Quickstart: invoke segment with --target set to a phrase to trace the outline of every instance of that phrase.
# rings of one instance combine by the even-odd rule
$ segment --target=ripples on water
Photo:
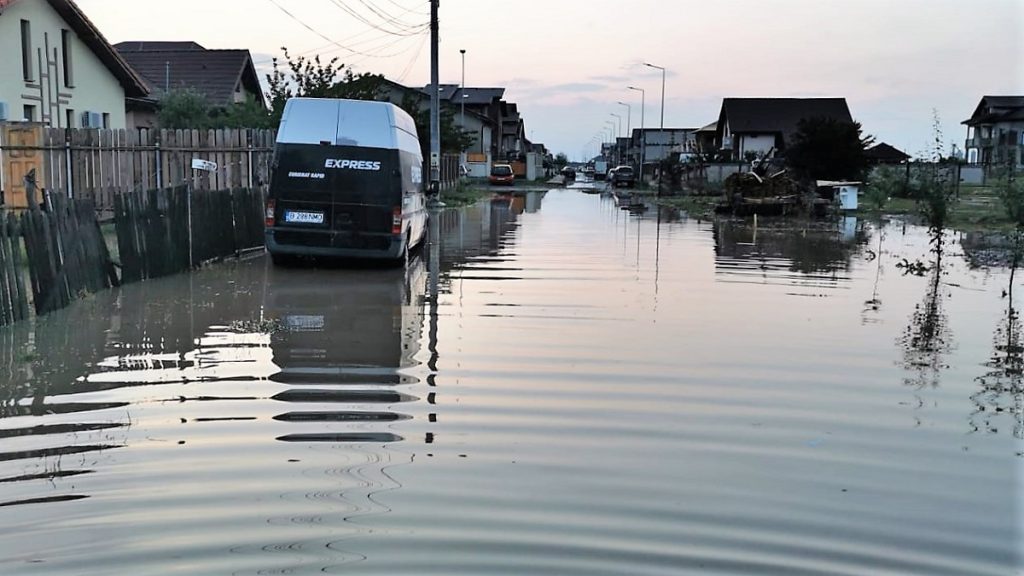
[[[275,269],[259,258],[100,294],[42,320],[0,330],[0,572],[7,574],[306,574],[1013,574],[1021,571],[1021,326],[1006,270],[971,269],[953,236],[939,267],[922,277],[902,274],[901,259],[933,261],[925,230],[845,220],[835,227],[697,221],[649,206],[623,210],[610,198],[573,190],[500,197],[463,210],[448,210],[435,221],[436,243],[406,270]]]

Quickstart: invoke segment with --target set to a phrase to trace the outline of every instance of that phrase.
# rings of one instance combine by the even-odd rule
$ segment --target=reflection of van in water
[[[280,370],[271,380],[291,384],[311,383],[322,384],[397,384],[407,380],[400,371],[415,365],[414,356],[419,352],[427,279],[425,258],[413,257],[405,269],[329,270],[269,270],[264,292],[263,307],[269,317],[279,321],[281,328],[270,337],[273,360]]]
[[[409,250],[424,240],[427,223],[420,145],[414,121],[407,113],[390,103],[333,99],[293,98],[286,105],[277,136],[273,171],[266,209],[266,246],[276,264],[293,255],[354,258],[406,259]]]

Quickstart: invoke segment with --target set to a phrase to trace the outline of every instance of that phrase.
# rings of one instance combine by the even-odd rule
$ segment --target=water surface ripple
[[[930,250],[928,231],[904,224],[844,220],[837,224],[707,222],[668,210],[574,189],[494,197],[469,208],[445,211],[434,221],[435,242],[403,270],[334,268],[275,269],[262,258],[209,267],[197,273],[146,282],[92,297],[48,317],[0,331],[0,574],[550,574],[554,575],[805,574],[1007,575],[1024,573],[1021,500],[1023,435],[1020,326],[1008,270],[970,267],[970,242],[950,233],[941,256]],[[923,262],[925,275],[905,274],[905,262]]]

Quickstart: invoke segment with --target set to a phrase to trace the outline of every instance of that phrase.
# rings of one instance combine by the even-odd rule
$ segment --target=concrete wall
[[[490,175],[491,165],[491,156],[489,152],[486,155],[486,161],[482,162],[476,162],[468,161],[465,163],[468,173],[468,177],[473,178],[486,178]]]
[[[89,111],[108,115],[109,127],[114,130],[126,127],[125,100],[124,91],[116,78],[47,2],[39,0],[17,2],[5,8],[0,17],[0,75],[0,102],[6,103],[10,120],[22,120],[25,105],[35,106],[35,120],[47,123],[53,127],[67,128],[67,109],[74,111],[73,127],[81,127],[82,112]],[[32,81],[25,82],[22,67],[21,20],[30,21],[32,48]],[[71,58],[73,87],[66,87],[64,81],[62,47],[62,29],[71,31]]]

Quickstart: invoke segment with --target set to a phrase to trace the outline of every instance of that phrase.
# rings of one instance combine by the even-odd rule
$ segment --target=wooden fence
[[[72,201],[58,197],[48,200],[47,209],[26,210],[19,216],[12,212],[0,213],[0,326],[29,318],[30,308],[39,316],[67,306],[74,299],[118,284],[119,280],[99,226],[94,207],[90,201]]]
[[[65,307],[80,296],[118,285],[119,281],[97,219],[94,207],[89,200],[71,201],[58,196],[47,200],[49,211],[33,210],[23,212],[21,225],[30,275],[34,307],[37,314],[45,314]]]
[[[235,255],[246,250],[263,246],[264,240],[263,206],[265,195],[258,189],[212,190],[195,190],[187,186],[117,195],[114,212],[123,282],[131,282],[183,272],[202,263]]]
[[[113,130],[49,128],[39,124],[0,124],[0,183],[5,207],[26,208],[20,179],[31,168],[36,168],[39,187],[55,195],[91,200],[103,219],[112,216],[117,196],[124,193],[191,185],[196,188],[206,185],[213,189],[264,188],[269,184],[273,150],[276,133],[272,130],[233,129],[223,130]],[[197,174],[191,168],[192,159],[202,159],[218,163],[216,172]]]
[[[6,325],[29,317],[29,297],[23,277],[26,270],[24,266],[22,236],[20,219],[11,213],[0,216],[0,325]]]

